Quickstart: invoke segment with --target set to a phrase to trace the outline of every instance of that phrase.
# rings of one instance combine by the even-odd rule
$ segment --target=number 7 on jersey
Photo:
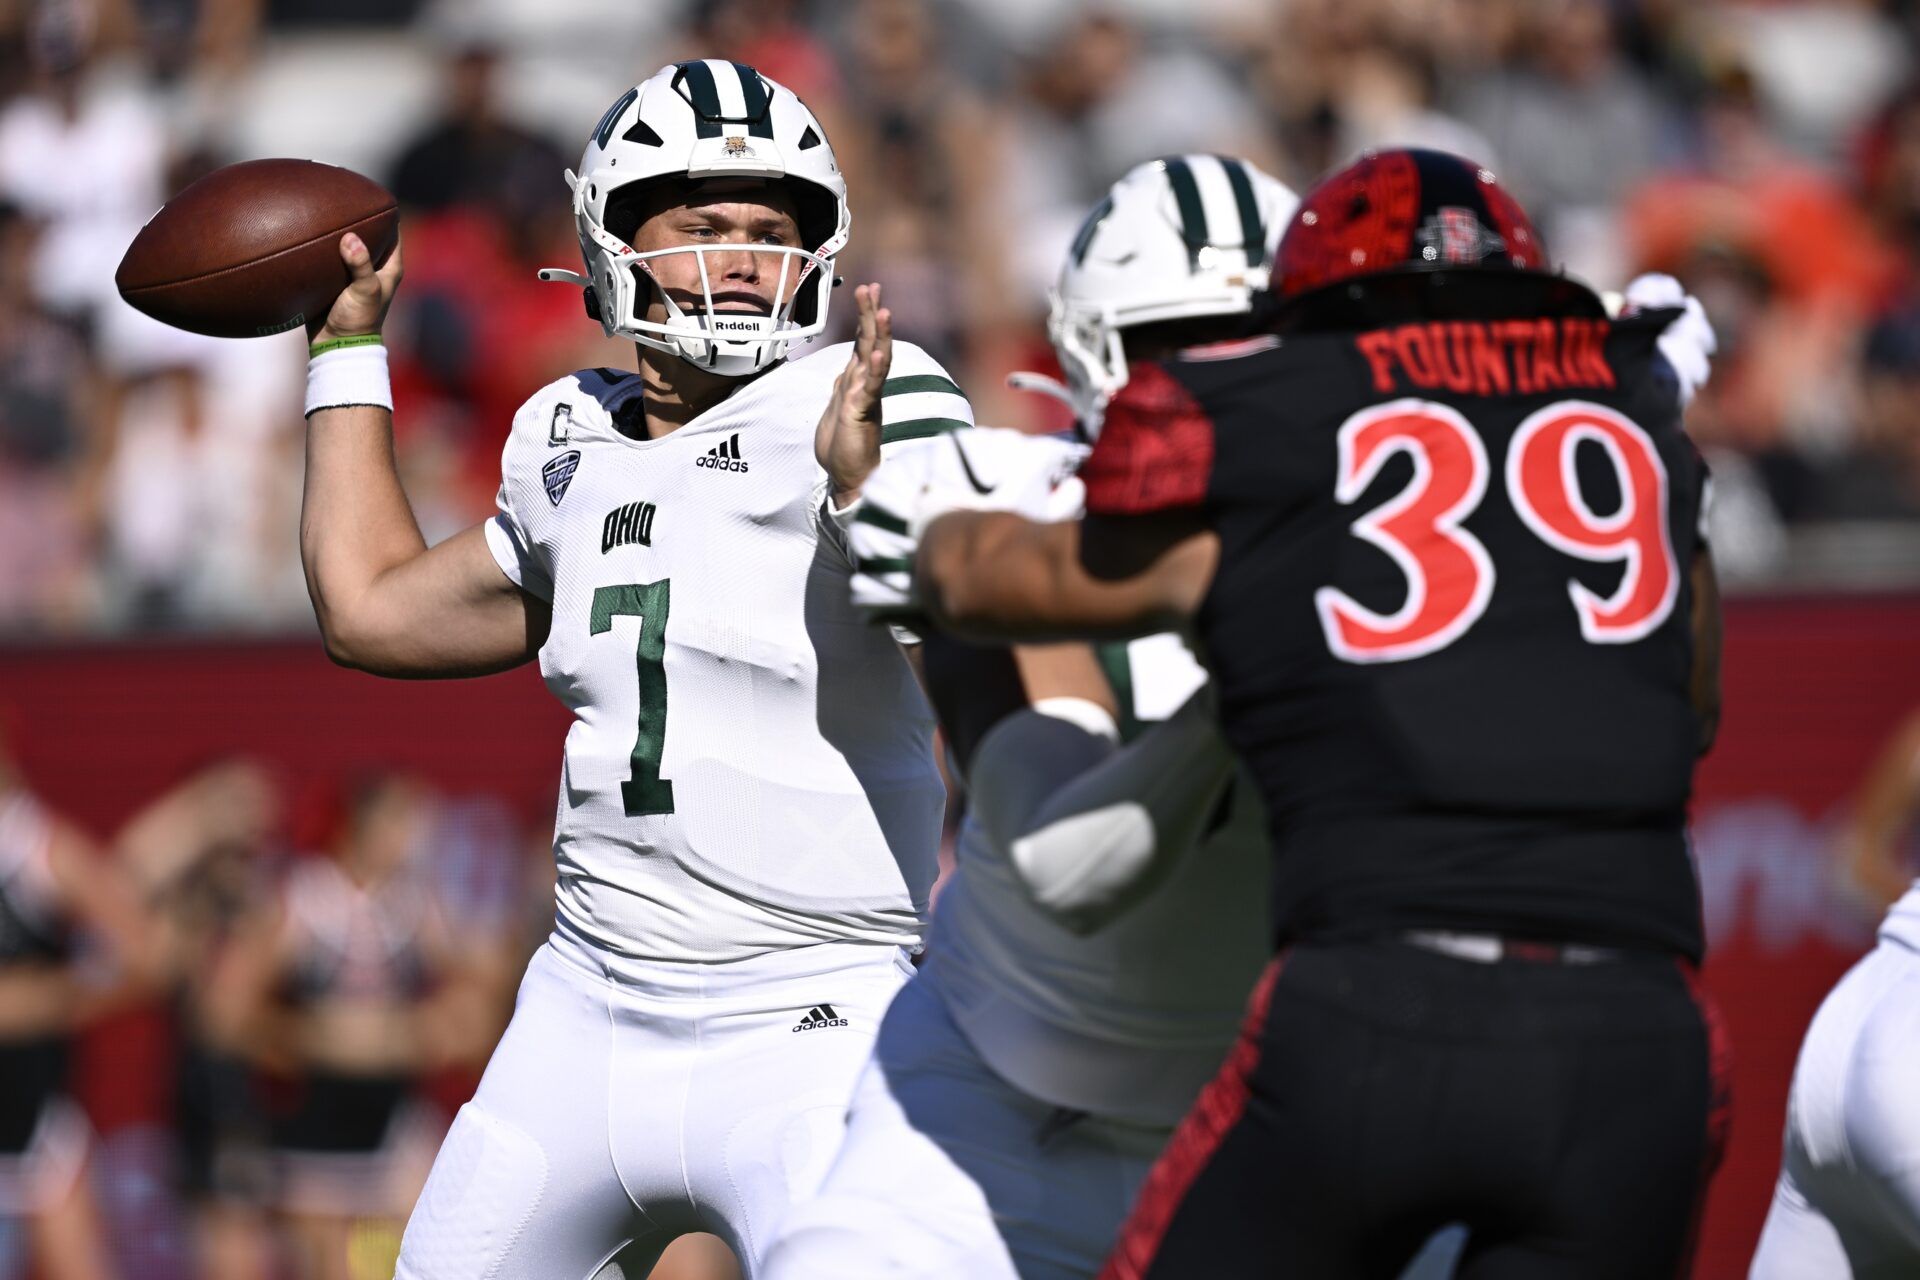
[[[625,813],[630,817],[675,813],[672,782],[660,776],[668,705],[667,681],[664,666],[664,638],[670,606],[670,581],[598,587],[592,597],[590,635],[598,635],[610,630],[615,616],[634,616],[640,619],[636,656],[639,701],[637,735],[631,754],[631,774],[621,787]]]

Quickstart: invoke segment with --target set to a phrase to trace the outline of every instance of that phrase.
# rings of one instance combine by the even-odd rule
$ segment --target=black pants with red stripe
[[[1484,964],[1447,957],[1397,941],[1297,946],[1274,962],[1256,992],[1240,1042],[1174,1137],[1143,1190],[1102,1280],[1393,1279],[1432,1233],[1449,1223],[1466,1223],[1471,1237],[1457,1273],[1464,1280],[1640,1280],[1685,1275],[1699,1206],[1725,1136],[1725,1048],[1684,967],[1653,956],[1587,964],[1510,960]]]

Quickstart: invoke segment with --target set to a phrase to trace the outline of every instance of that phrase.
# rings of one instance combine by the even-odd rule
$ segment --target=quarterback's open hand
[[[881,287],[876,283],[856,287],[858,326],[852,355],[835,383],[831,399],[821,419],[816,434],[816,458],[829,475],[834,505],[844,507],[859,496],[863,486],[880,462],[883,388],[892,362],[891,312],[880,305]]]
[[[1088,450],[1085,446],[1057,438],[1033,436],[1007,429],[969,428],[896,448],[869,478],[847,533],[856,571],[851,582],[852,601],[878,622],[915,616],[920,608],[914,585],[914,560],[921,536],[934,519],[957,509],[1007,511],[1038,521],[1061,520],[1077,514],[1083,493],[1073,474]]]
[[[372,263],[369,249],[359,236],[348,232],[340,242],[341,256],[352,276],[350,283],[336,299],[325,318],[318,325],[309,325],[309,342],[316,343],[347,337],[378,333],[403,276],[401,247],[398,241],[385,263],[376,270]]]

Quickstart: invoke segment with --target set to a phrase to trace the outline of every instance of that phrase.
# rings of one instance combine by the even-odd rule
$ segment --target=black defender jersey
[[[1096,519],[1194,508],[1219,536],[1222,556],[1195,630],[1217,685],[1224,730],[1262,788],[1273,826],[1277,922],[1282,938],[1362,936],[1418,928],[1498,931],[1520,937],[1658,948],[1697,958],[1702,946],[1696,883],[1683,832],[1699,727],[1689,699],[1692,658],[1690,568],[1698,546],[1705,468],[1682,431],[1677,385],[1655,342],[1671,312],[1614,322],[1582,317],[1412,323],[1365,332],[1307,334],[1135,368],[1082,472]]]

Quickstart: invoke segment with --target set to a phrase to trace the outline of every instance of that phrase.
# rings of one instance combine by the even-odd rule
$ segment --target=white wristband
[[[1121,736],[1119,728],[1112,715],[1103,707],[1089,700],[1074,696],[1054,696],[1038,699],[1032,705],[1032,710],[1040,714],[1071,723],[1091,735],[1102,739],[1111,744],[1117,744]]]
[[[830,488],[823,499],[822,508],[829,519],[844,536],[865,504],[864,492],[856,495],[843,506],[836,506],[836,500]]]
[[[352,406],[375,406],[391,411],[393,405],[386,349],[381,345],[369,344],[324,352],[309,361],[305,411],[308,416],[322,409]]]

